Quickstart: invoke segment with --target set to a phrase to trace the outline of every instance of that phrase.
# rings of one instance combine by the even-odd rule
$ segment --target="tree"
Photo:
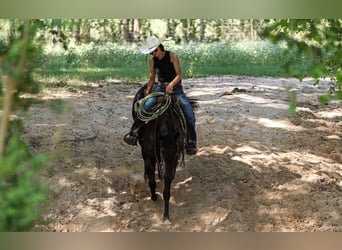
[[[308,68],[307,72],[300,72],[293,66],[293,62],[289,60],[285,66],[290,74],[296,76],[301,80],[305,76],[311,76],[316,79],[315,84],[319,84],[320,79],[325,78],[330,78],[334,85],[327,94],[321,97],[321,101],[325,103],[333,99],[342,99],[342,19],[316,19],[294,20],[289,19],[285,20],[268,20],[268,25],[261,34],[275,43],[284,42],[288,45],[289,50],[293,50],[305,58],[307,58],[306,63]]]
[[[73,24],[72,37],[75,43],[79,45],[81,41],[80,32],[81,20],[79,19],[75,19],[77,20],[74,20]]]
[[[39,49],[37,38],[37,31],[44,28],[44,22],[37,20],[29,20],[27,21],[16,21],[11,28],[13,28],[13,33],[9,35],[8,43],[4,42],[0,43],[0,90],[4,90],[0,106],[3,112],[1,113],[0,136],[0,231],[25,231],[30,229],[34,221],[39,215],[39,205],[46,199],[45,194],[45,189],[37,178],[38,173],[45,161],[45,156],[34,156],[30,153],[26,144],[20,140],[20,134],[22,129],[20,120],[11,120],[10,117],[15,108],[23,107],[20,97],[23,92],[34,93],[37,91],[36,85],[31,79],[31,74],[35,59]]]
[[[205,41],[205,34],[206,24],[204,20],[202,19],[200,19],[200,36],[199,41],[201,42]]]
[[[133,22],[133,40],[134,42],[138,42],[140,39],[140,20],[138,19],[134,19]]]
[[[66,48],[71,41],[77,45],[84,43],[107,41],[112,42],[139,42],[152,34],[155,27],[153,27],[154,20],[150,19],[44,19],[39,20],[45,24],[39,31],[41,37],[48,43],[59,46],[62,45]],[[231,19],[158,19],[159,29],[166,29],[157,31],[161,34],[166,35],[177,43],[181,43],[186,44],[190,41],[199,41],[203,42],[228,40],[247,39],[255,39],[259,37],[255,36],[262,30],[265,25],[263,20],[251,19],[253,20]],[[15,31],[10,27],[16,27],[19,20],[12,20],[0,19],[0,38],[5,32],[8,39]]]
[[[177,23],[175,19],[167,19],[167,32],[166,32],[168,35],[172,40],[176,40],[176,31]]]
[[[181,19],[182,30],[181,39],[181,43],[183,44],[187,44],[188,42],[188,20],[186,19]]]

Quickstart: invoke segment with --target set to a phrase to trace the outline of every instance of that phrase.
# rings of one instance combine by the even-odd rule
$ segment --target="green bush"
[[[39,217],[41,204],[46,200],[46,190],[38,178],[38,174],[47,159],[46,156],[32,156],[27,147],[16,135],[12,135],[9,139],[6,149],[6,154],[0,158],[0,231],[11,231],[15,232],[22,231],[29,231],[33,225],[34,220]]]
[[[192,42],[186,45],[178,45],[171,41],[165,41],[164,45],[166,49],[176,52],[180,57],[183,68],[183,77],[186,78],[228,74],[247,75],[251,75],[258,76],[262,75],[275,76],[286,76],[287,73],[283,67],[284,63],[291,57],[293,63],[292,67],[297,67],[304,73],[306,65],[305,62],[310,61],[301,57],[297,57],[293,50],[287,50],[286,45],[276,45],[266,41],[244,41],[204,43]],[[148,61],[149,55],[146,56],[140,53],[138,44],[123,44],[105,43],[99,44],[91,43],[67,48],[69,50],[64,50],[59,47],[46,47],[43,54],[40,58],[42,67],[37,70],[38,74],[47,77],[52,77],[63,80],[70,79],[76,79],[88,81],[112,79],[119,79],[125,81],[146,81],[148,78]]]
[[[47,159],[47,156],[33,155],[29,152],[28,147],[20,138],[22,131],[21,121],[19,119],[11,120],[12,113],[19,110],[23,111],[32,103],[23,100],[20,94],[27,93],[37,93],[40,87],[32,81],[31,73],[36,63],[37,56],[41,53],[40,46],[34,39],[38,26],[39,28],[40,22],[35,20],[18,21],[18,35],[13,37],[10,43],[6,44],[6,48],[0,51],[3,57],[0,63],[0,92],[6,101],[0,100],[1,115],[0,136],[0,231],[29,231],[32,227],[35,221],[40,215],[40,209],[42,204],[46,199],[46,191],[38,176],[40,170]],[[39,61],[43,58],[39,56]]]

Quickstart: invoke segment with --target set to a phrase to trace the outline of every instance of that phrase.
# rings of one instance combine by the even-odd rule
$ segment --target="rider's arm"
[[[153,57],[149,62],[149,69],[150,73],[149,77],[149,81],[147,85],[147,87],[145,91],[145,96],[151,93],[153,86],[154,86],[156,73],[154,68],[154,64]]]
[[[172,92],[174,87],[179,83],[182,78],[181,67],[180,61],[178,55],[174,53],[170,53],[170,59],[173,64],[176,74],[175,78],[170,82],[166,89],[167,94]]]

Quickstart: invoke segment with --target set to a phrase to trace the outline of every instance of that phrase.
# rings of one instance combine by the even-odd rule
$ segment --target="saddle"
[[[171,95],[166,94],[163,92],[154,92],[141,99],[136,101],[134,105],[134,109],[136,113],[138,119],[146,123],[157,118],[161,115],[168,109],[172,102],[172,98]],[[157,104],[152,107],[148,110],[144,110],[144,106],[145,102],[150,98],[157,98]]]

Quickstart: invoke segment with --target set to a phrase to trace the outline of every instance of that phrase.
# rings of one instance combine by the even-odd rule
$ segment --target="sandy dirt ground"
[[[295,79],[234,76],[214,77],[182,80],[186,94],[198,99],[199,107],[196,111],[198,140],[198,154],[185,157],[185,165],[178,168],[171,192],[170,222],[163,221],[162,182],[157,183],[158,201],[150,201],[148,185],[143,180],[143,164],[139,146],[129,146],[122,141],[123,135],[128,132],[132,123],[131,112],[132,100],[139,85],[116,82],[96,82],[92,83],[68,82],[63,88],[45,89],[39,96],[43,102],[32,105],[25,117],[23,140],[28,144],[33,153],[54,153],[57,157],[50,162],[42,172],[41,177],[50,190],[48,203],[44,206],[44,214],[34,227],[34,231],[123,232],[223,232],[319,231],[342,232],[342,107],[338,101],[321,106],[317,99],[331,84],[325,80],[317,87],[313,86],[313,81],[307,78],[301,83]],[[298,110],[296,116],[288,116],[288,88],[297,93]]]

